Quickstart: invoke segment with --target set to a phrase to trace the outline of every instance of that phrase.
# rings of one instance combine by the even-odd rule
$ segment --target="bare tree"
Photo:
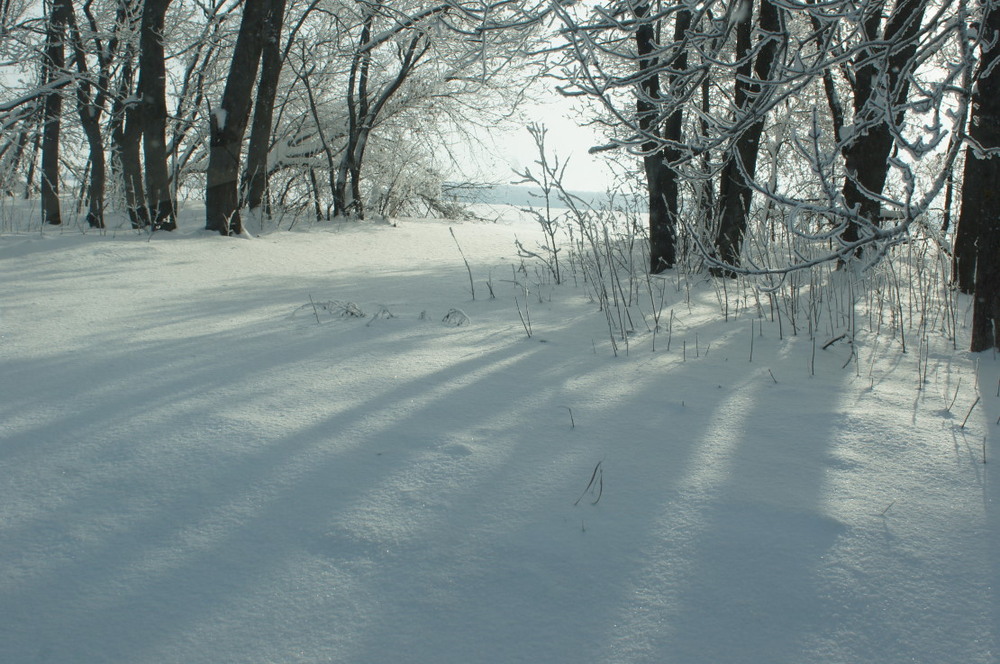
[[[166,141],[166,73],[164,47],[165,15],[171,0],[145,0],[142,17],[139,60],[139,102],[145,175],[146,206],[151,226],[154,230],[172,230],[177,227],[173,200],[171,194]]]
[[[648,195],[649,213],[650,272],[656,273],[673,266],[676,261],[676,240],[680,202],[679,173],[676,166],[683,157],[683,126],[686,103],[698,85],[689,68],[689,56],[692,49],[691,28],[697,20],[694,10],[685,5],[663,6],[657,2],[628,0],[594,8],[591,16],[581,15],[579,8],[559,5],[554,9],[562,25],[561,33],[567,41],[567,85],[561,88],[564,94],[593,97],[602,105],[606,115],[603,122],[614,136],[612,142],[600,149],[626,148],[641,157]],[[630,112],[625,105],[627,96],[632,96],[635,111]]]
[[[887,20],[885,2],[871,2],[862,7],[863,17],[858,26],[862,40],[853,59],[853,76],[847,79],[851,82],[854,112],[852,126],[841,129],[846,172],[843,188],[844,205],[850,210],[856,211],[859,218],[849,219],[843,234],[844,243],[854,243],[859,239],[863,221],[868,228],[881,223],[882,197],[889,171],[889,159],[895,143],[894,136],[903,126],[912,76],[920,61],[915,58],[924,15],[929,4],[928,0],[897,0]]]
[[[201,10],[184,16],[195,36],[188,47],[183,43],[174,58],[184,64],[177,67],[175,96],[176,101],[168,131],[169,139],[167,151],[169,156],[172,195],[176,197],[187,176],[203,172],[206,153],[207,132],[203,118],[207,96],[219,90],[224,82],[224,66],[222,62],[232,44],[234,17],[239,16],[239,5],[226,0],[213,0],[198,6]]]
[[[206,228],[224,235],[237,235],[243,232],[237,187],[242,144],[249,117],[252,90],[255,82],[264,41],[263,23],[271,0],[246,0],[229,73],[220,105],[210,114],[210,151],[206,190]]]
[[[283,51],[281,47],[281,36],[285,10],[285,0],[272,0],[264,17],[261,74],[258,86],[247,154],[247,163],[244,178],[245,203],[252,211],[262,207],[267,187],[268,175],[267,159],[270,147],[274,109],[282,67],[287,53],[287,48]],[[316,4],[315,0],[297,25],[305,19]]]
[[[347,135],[342,157],[337,170],[334,188],[334,215],[364,217],[364,210],[360,187],[362,166],[370,135],[386,105],[430,48],[426,34],[421,30],[413,30],[402,43],[396,44],[396,71],[378,86],[373,86],[371,81],[373,53],[375,49],[372,31],[378,11],[383,7],[381,2],[365,6],[357,47],[352,58],[347,87],[346,101],[348,113]]]
[[[126,210],[133,228],[137,229],[149,226],[149,216],[145,201],[140,145],[142,130],[137,104],[132,99],[136,91],[136,73],[138,49],[138,37],[141,21],[141,0],[119,0],[116,24],[123,36],[117,40],[123,46],[110,114],[111,166],[120,181]]]
[[[60,137],[62,117],[62,92],[57,88],[52,88],[45,94],[42,140],[41,198],[43,219],[45,223],[56,225],[62,224],[59,196],[60,162]],[[65,33],[71,10],[68,0],[52,0],[48,13],[46,24],[45,49],[43,59],[43,85],[50,83],[61,76],[65,67]]]
[[[735,72],[733,101],[738,116],[751,119],[749,125],[736,139],[734,147],[727,157],[721,172],[719,198],[721,209],[715,243],[716,257],[724,265],[739,265],[742,246],[750,212],[755,174],[766,117],[766,97],[773,89],[766,83],[772,78],[772,70],[788,40],[782,8],[771,0],[760,0],[756,21],[760,32],[758,44],[753,45],[752,0],[744,0],[736,12],[741,19],[736,28],[735,60],[737,67]],[[731,275],[730,271],[723,269],[719,273]]]
[[[101,121],[109,95],[112,59],[118,48],[119,25],[106,32],[101,30],[93,10],[92,0],[86,0],[82,7],[92,46],[91,52],[96,63],[96,72],[92,72],[88,62],[87,46],[76,19],[75,13],[71,7],[68,16],[70,41],[77,72],[76,90],[77,112],[88,144],[90,172],[87,197],[88,201],[87,221],[89,226],[96,228],[104,228],[106,165],[104,138]],[[126,20],[125,13],[119,12],[117,21]],[[109,34],[106,43],[102,35]]]
[[[516,81],[500,104],[499,81],[518,71],[545,14],[547,0],[533,2],[445,0],[435,3],[352,0],[300,0],[291,3],[290,29],[285,27],[285,2],[214,0],[202,3],[172,3],[168,0],[81,0],[74,13],[70,0],[53,0],[40,20],[19,5],[5,4],[0,41],[3,101],[0,105],[0,168],[7,190],[20,177],[34,178],[44,189],[45,220],[59,223],[59,184],[80,186],[79,201],[88,203],[87,222],[100,227],[107,209],[122,201],[134,228],[173,229],[177,199],[205,183],[209,223],[227,232],[240,230],[237,179],[244,175],[246,204],[261,205],[268,176],[287,168],[275,201],[294,201],[308,189],[310,205],[323,195],[330,211],[360,216],[369,200],[377,211],[400,210],[400,196],[433,197],[437,158],[448,157],[447,133],[436,125],[460,126],[479,113],[499,117],[520,98],[525,81]],[[310,80],[281,75],[291,45],[307,43],[319,66]],[[404,158],[393,163],[389,141],[405,141]],[[26,83],[34,72],[25,69],[26,55],[42,70],[43,80]],[[428,183],[417,190],[405,180],[411,172]],[[63,104],[75,94],[74,114],[63,114]],[[35,177],[36,155],[41,155],[43,178]],[[328,141],[328,151],[316,146],[321,132]],[[253,130],[247,128],[250,108],[255,107]],[[318,113],[311,113],[306,98],[313,96]],[[331,184],[323,192],[314,184],[326,180]],[[246,169],[239,172],[246,148]]]
[[[935,54],[958,43],[970,17],[961,0],[899,0],[890,8],[882,0],[784,3],[759,0],[755,22],[748,0],[674,4],[632,0],[601,5],[579,4],[557,10],[567,42],[565,94],[589,96],[598,102],[610,141],[599,150],[623,148],[644,159],[657,153],[652,166],[668,165],[676,182],[691,183],[692,198],[678,201],[684,228],[707,261],[719,274],[784,272],[832,260],[846,261],[873,245],[869,260],[876,260],[891,244],[901,241],[943,188],[957,148],[946,150],[940,175],[918,183],[915,166],[927,158],[938,159],[946,138],[958,128],[963,103],[960,79],[966,62],[935,62]],[[753,199],[759,198],[760,210],[775,211],[787,232],[812,249],[791,251],[786,265],[760,265],[759,260],[774,260],[766,251],[750,259],[741,251],[754,216]],[[719,184],[718,216],[705,209],[709,177]],[[763,140],[768,140],[769,177],[762,183],[756,172]],[[767,119],[780,105],[783,119],[776,119],[777,136],[768,135]],[[681,133],[656,130],[684,114]],[[655,256],[655,212],[651,202],[650,245]],[[668,32],[690,10],[690,28]],[[894,223],[882,224],[883,208],[898,218]],[[634,50],[625,45],[626,36],[641,37]],[[827,97],[826,108],[816,102],[818,93]],[[636,113],[627,108],[628,97],[635,99]],[[659,76],[660,89],[652,87],[653,76]],[[775,167],[779,152],[784,165]]]
[[[643,3],[635,8],[635,17],[641,21],[635,34],[640,80],[636,104],[637,118],[641,134],[646,138],[641,147],[648,192],[649,216],[650,273],[658,273],[673,266],[676,261],[676,239],[679,204],[678,173],[671,167],[679,158],[678,146],[682,139],[683,107],[677,104],[667,115],[665,121],[658,116],[661,97],[661,68],[657,35],[664,27],[662,23],[645,20],[650,18],[650,3]],[[685,48],[679,47],[666,54],[667,85],[672,86],[681,72],[687,67],[688,52]],[[674,42],[681,44],[691,24],[691,11],[677,12],[673,19]]]
[[[388,136],[420,143],[425,157],[447,142],[431,126],[442,121],[459,130],[492,103],[494,116],[515,105],[528,79],[514,80],[511,71],[523,72],[534,63],[529,53],[544,12],[526,9],[526,3],[501,2],[487,3],[445,2],[434,4],[370,2],[342,2],[331,16],[310,3],[292,25],[283,50],[275,44],[270,59],[265,48],[244,179],[245,203],[252,208],[262,204],[265,184],[272,173],[289,168],[299,175],[298,186],[291,182],[277,198],[284,201],[290,189],[308,192],[309,204],[324,218],[332,215],[363,218],[369,200],[380,210],[399,207],[387,201],[410,189],[400,181],[404,164],[397,158],[396,167],[368,169],[373,145],[377,156],[385,152],[382,143]],[[279,96],[268,102],[266,79],[276,77],[284,65],[292,75]],[[413,145],[399,146],[394,154],[408,154],[408,165],[415,156]],[[315,21],[303,26],[302,21],[315,7]],[[510,84],[501,95],[498,90],[500,80]],[[434,168],[414,168],[429,177]],[[268,135],[272,126],[280,136]],[[329,184],[321,192],[319,182]]]
[[[1000,350],[1000,217],[997,210],[1000,205],[1000,66],[1000,6],[993,2],[986,4],[981,25],[983,40],[980,74],[976,81],[966,157],[959,230],[974,239],[970,242],[976,248],[974,297],[971,351],[976,352],[992,348]]]

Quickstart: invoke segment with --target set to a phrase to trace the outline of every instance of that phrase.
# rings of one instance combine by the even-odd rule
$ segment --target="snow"
[[[993,355],[964,353],[936,335],[927,340],[928,382],[918,391],[916,348],[903,355],[889,336],[858,335],[855,363],[845,341],[815,350],[807,334],[779,337],[778,323],[741,313],[723,319],[712,284],[670,274],[664,311],[674,310],[672,340],[638,331],[626,355],[611,353],[606,322],[580,285],[535,285],[527,301],[534,335],[528,339],[514,304],[514,235],[532,241],[532,227],[511,221],[451,224],[478,282],[473,302],[464,265],[445,222],[334,224],[232,240],[184,227],[176,233],[90,235],[55,229],[0,238],[0,662],[398,662],[985,663],[998,661],[1000,564],[996,451],[1000,369]],[[469,319],[456,327],[443,320],[452,309]],[[367,316],[342,315],[350,303]]]
[[[212,114],[214,118],[216,131],[221,131],[225,130],[228,117],[228,110],[220,105],[213,109],[212,110]]]

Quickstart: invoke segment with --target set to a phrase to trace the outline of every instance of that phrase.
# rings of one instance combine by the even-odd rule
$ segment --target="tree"
[[[252,90],[255,82],[264,41],[264,22],[271,0],[246,0],[229,72],[220,105],[210,113],[210,150],[206,190],[206,229],[225,235],[237,235],[243,232],[239,209],[238,184],[240,158],[243,139],[249,118]]]
[[[224,80],[222,61],[232,43],[232,18],[239,15],[239,5],[226,0],[213,0],[203,4],[199,3],[196,10],[189,5],[187,14],[176,13],[173,17],[192,35],[173,55],[177,83],[173,95],[176,101],[170,119],[168,149],[170,169],[171,190],[174,197],[183,188],[186,178],[194,175],[202,190],[208,131],[203,116],[207,96],[219,90]],[[182,26],[178,25],[174,29],[180,33]]]
[[[130,100],[135,92],[136,77],[137,38],[141,23],[141,0],[120,0],[117,11],[116,25],[123,36],[117,40],[124,46],[110,111],[110,140],[111,166],[120,181],[126,210],[134,230],[149,226],[149,217],[145,202],[140,146],[142,128],[140,123],[138,105]]]
[[[145,171],[145,210],[153,230],[174,230],[176,226],[175,210],[170,189],[170,176],[167,162],[166,129],[167,108],[166,103],[166,74],[164,46],[165,15],[171,0],[145,0],[142,16],[139,59],[139,97],[138,108],[142,131],[142,143]]]
[[[961,124],[950,110],[962,104],[959,81],[966,62],[934,59],[943,48],[954,48],[969,23],[964,2],[899,0],[890,9],[886,1],[803,2],[793,13],[778,1],[718,0],[693,5],[631,1],[596,5],[579,3],[557,10],[566,40],[566,94],[591,96],[601,107],[597,120],[607,129],[610,142],[595,149],[625,149],[655,167],[665,162],[683,185],[677,207],[684,229],[717,274],[782,273],[831,260],[845,261],[872,245],[871,261],[903,239],[945,185],[956,150],[951,148],[939,159],[944,140]],[[772,219],[784,220],[779,232],[795,238],[796,247],[786,242],[789,263],[777,266],[767,245],[777,239],[775,226],[761,232]],[[921,179],[916,167],[929,158],[944,164],[939,176]],[[667,37],[686,11],[691,13],[690,28]],[[742,249],[751,232],[759,249],[751,260]],[[756,176],[759,159],[771,159],[765,182]],[[708,209],[712,179],[718,187],[717,210]],[[682,117],[680,132],[655,131]],[[896,223],[881,224],[883,207],[898,217]],[[766,119],[781,107],[771,136]],[[755,219],[752,204],[759,197],[762,215]],[[627,48],[624,37],[639,39],[634,50]],[[629,96],[636,100],[634,114],[625,105]],[[751,23],[753,3],[758,6],[756,23]],[[651,222],[651,254],[656,251]],[[662,158],[645,159],[661,149]],[[816,103],[825,94],[827,109]]]
[[[849,218],[842,237],[844,243],[853,243],[860,239],[861,229],[876,227],[881,223],[882,196],[889,170],[889,160],[894,144],[894,135],[903,125],[911,78],[919,61],[915,58],[924,15],[928,5],[927,0],[897,0],[888,19],[884,21],[885,1],[873,2],[863,8],[863,18],[859,24],[862,41],[853,60],[853,77],[849,79],[852,85],[854,113],[852,126],[841,130],[846,173],[843,189],[844,204],[855,216]]]
[[[107,103],[111,72],[111,59],[118,49],[118,25],[111,32],[106,45],[94,14],[91,0],[87,0],[82,7],[90,32],[97,69],[96,75],[92,73],[88,64],[86,46],[74,13],[70,6],[68,17],[70,41],[77,72],[76,96],[78,116],[88,144],[90,171],[87,223],[94,228],[104,228],[106,173],[106,163],[101,119]],[[119,12],[117,21],[125,20],[125,13]]]
[[[991,188],[996,181],[994,172],[999,166],[989,149],[1000,145],[996,136],[992,134],[990,120],[982,118],[982,112],[990,112],[990,100],[982,98],[982,78],[990,73],[1000,52],[990,48],[989,22],[997,20],[993,13],[991,3],[986,3],[983,10],[983,20],[971,27],[987,26],[985,30],[977,30],[963,42],[967,47],[963,57],[977,61],[974,70],[965,84],[970,100],[972,119],[965,133],[957,132],[955,139],[960,142],[969,142],[965,150],[961,203],[958,222],[953,241],[952,262],[952,279],[959,291],[968,294],[975,294],[978,246],[983,222],[991,216]],[[977,46],[981,52],[975,53]]]
[[[634,8],[635,16],[639,23],[635,32],[636,48],[638,56],[639,88],[636,100],[636,112],[640,133],[646,138],[641,147],[642,157],[648,192],[649,218],[650,272],[655,274],[672,267],[676,261],[676,240],[679,199],[678,175],[672,166],[680,156],[677,146],[681,139],[683,112],[681,105],[676,105],[666,116],[665,122],[660,116],[661,88],[661,68],[657,33],[664,27],[657,22],[646,20],[650,18],[650,3],[644,2]],[[687,65],[687,51],[683,48],[676,48],[667,57],[664,67],[668,70],[667,85],[671,86]],[[679,11],[674,18],[674,43],[681,43],[691,24],[691,11]]]
[[[272,176],[283,171],[282,183],[274,187],[276,203],[295,198],[308,203],[318,217],[363,217],[370,202],[376,210],[401,209],[395,198],[411,189],[400,181],[403,171],[419,173],[421,198],[425,200],[427,178],[433,177],[436,153],[447,154],[447,141],[434,127],[445,123],[458,130],[479,115],[503,116],[520,98],[528,79],[514,80],[511,71],[523,72],[533,65],[535,57],[528,53],[541,20],[539,12],[525,10],[525,3],[500,2],[484,3],[441,2],[437,3],[338,2],[332,16],[311,2],[292,24],[283,49],[263,47],[262,66],[243,180],[243,202],[252,209],[264,204],[264,192]],[[292,75],[275,98],[267,99],[268,78],[276,79],[283,67]],[[407,159],[371,164],[372,154],[379,161],[384,154],[407,155]],[[411,142],[386,149],[389,138]],[[315,20],[302,25],[311,12]],[[511,85],[500,92],[500,81]]]
[[[758,8],[759,41],[755,49],[752,40],[751,0],[745,0],[737,13],[742,19],[737,26],[735,61],[738,63],[735,76],[733,101],[738,116],[752,119],[748,127],[737,136],[734,149],[729,153],[720,175],[720,219],[715,241],[716,258],[725,265],[739,265],[743,238],[747,228],[753,191],[752,187],[766,118],[764,99],[773,89],[767,83],[772,75],[772,70],[779,53],[788,40],[781,9],[771,0],[761,0]],[[721,274],[732,275],[731,271],[722,269]]]
[[[293,28],[283,35],[285,3],[266,2],[265,35],[260,50],[252,46],[262,33],[243,25],[256,4],[217,0],[200,3],[172,3],[167,0],[83,0],[62,19],[58,10],[73,0],[56,0],[40,21],[19,4],[6,6],[0,38],[3,101],[0,105],[0,172],[9,191],[15,178],[32,174],[41,153],[46,218],[60,221],[58,186],[69,181],[80,188],[89,223],[99,226],[107,208],[123,201],[134,228],[174,228],[176,198],[208,180],[207,207],[213,215],[225,188],[224,231],[239,230],[239,202],[228,185],[243,175],[246,203],[256,206],[263,200],[268,176],[286,168],[275,201],[294,201],[308,185],[311,199],[343,214],[360,216],[369,201],[379,211],[404,209],[399,199],[414,192],[403,173],[420,177],[419,198],[433,197],[433,179],[441,180],[438,158],[447,158],[447,135],[436,124],[460,125],[479,113],[500,117],[522,96],[523,79],[501,96],[497,83],[511,71],[524,71],[520,55],[530,50],[547,2],[386,2],[370,0],[304,0],[292,3]],[[307,44],[317,69],[308,81],[281,75],[291,45]],[[231,103],[238,98],[245,109],[255,108],[252,131]],[[43,71],[40,83],[24,68],[27,53]],[[405,141],[405,160],[393,159],[389,141]],[[253,60],[261,75],[258,82],[240,63]],[[74,92],[76,104],[72,116],[61,111]],[[312,94],[318,113],[312,114],[304,99]],[[317,135],[326,136],[329,150],[317,147]],[[239,171],[243,148],[247,149],[246,171]],[[208,122],[199,121],[201,108],[210,108]],[[322,192],[313,182],[330,182]],[[300,27],[307,38],[295,38]]]
[[[959,228],[969,225],[965,232],[973,236],[976,249],[974,299],[971,350],[977,352],[991,348],[1000,349],[1000,103],[1000,31],[1000,6],[995,2],[987,2],[985,8],[981,28],[983,40],[980,74],[976,80],[969,133],[970,146],[967,148]]]
[[[245,204],[252,210],[256,210],[262,206],[267,188],[268,174],[267,159],[270,147],[274,109],[282,67],[287,51],[283,52],[281,46],[281,34],[285,11],[285,0],[272,0],[264,17],[261,74],[260,81],[258,85],[250,136],[247,152],[247,164],[244,178]],[[308,15],[308,9],[302,20]]]
[[[46,94],[44,104],[42,143],[41,195],[43,222],[53,225],[62,224],[59,196],[60,161],[60,138],[62,115],[62,92],[57,88],[52,88]],[[61,76],[65,67],[65,52],[64,48],[65,32],[71,10],[68,0],[52,0],[49,10],[46,26],[45,49],[43,59],[43,85],[50,83]]]
[[[348,118],[346,142],[336,176],[334,187],[334,215],[364,217],[364,210],[360,187],[362,166],[370,135],[386,105],[429,49],[428,38],[422,30],[414,30],[403,43],[398,45],[396,71],[377,87],[371,81],[373,53],[377,45],[373,40],[372,30],[378,10],[382,9],[382,2],[365,6],[357,48],[353,55],[349,74],[346,99]]]
[[[595,149],[604,150],[625,149],[640,157],[648,196],[649,270],[656,274],[674,265],[680,204],[680,174],[676,166],[685,157],[682,137],[685,117],[687,102],[698,87],[697,75],[690,70],[689,57],[695,37],[692,29],[705,10],[695,11],[686,4],[666,6],[646,0],[627,0],[609,5],[583,8],[560,4],[554,11],[562,25],[560,33],[566,40],[564,69],[567,84],[559,88],[565,95],[590,97],[599,103],[604,112],[601,122],[612,135],[610,143]]]

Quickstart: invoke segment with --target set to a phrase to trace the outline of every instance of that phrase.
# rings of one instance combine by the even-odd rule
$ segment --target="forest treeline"
[[[676,265],[679,251],[698,251],[716,276],[775,275],[828,263],[865,267],[916,236],[935,242],[951,258],[956,289],[975,294],[972,349],[1000,348],[1000,167],[1000,7],[996,0],[740,0],[590,2],[565,0],[405,2],[374,0],[43,0],[1,0],[0,19],[4,98],[0,106],[0,184],[8,197],[38,199],[44,224],[61,224],[67,199],[85,203],[87,224],[102,229],[108,210],[125,211],[133,227],[172,231],[179,199],[194,196],[205,201],[206,228],[228,236],[242,232],[243,216],[307,210],[318,219],[453,211],[441,193],[449,158],[477,133],[510,117],[540,82],[589,103],[589,118],[605,138],[594,150],[620,162],[648,196],[648,269],[655,274]]]

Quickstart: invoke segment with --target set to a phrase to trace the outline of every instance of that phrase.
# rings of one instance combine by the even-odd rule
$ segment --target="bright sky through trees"
[[[606,156],[590,154],[588,149],[603,142],[594,129],[580,124],[581,114],[575,104],[553,92],[540,94],[542,100],[523,109],[524,122],[490,131],[483,130],[484,147],[480,150],[475,149],[469,160],[469,170],[463,173],[466,179],[505,183],[517,179],[513,170],[522,171],[525,167],[532,168],[537,157],[537,149],[525,125],[532,122],[543,125],[547,130],[546,142],[550,156],[555,154],[561,162],[568,161],[565,180],[567,185],[575,190],[602,191],[610,184],[611,175]]]

